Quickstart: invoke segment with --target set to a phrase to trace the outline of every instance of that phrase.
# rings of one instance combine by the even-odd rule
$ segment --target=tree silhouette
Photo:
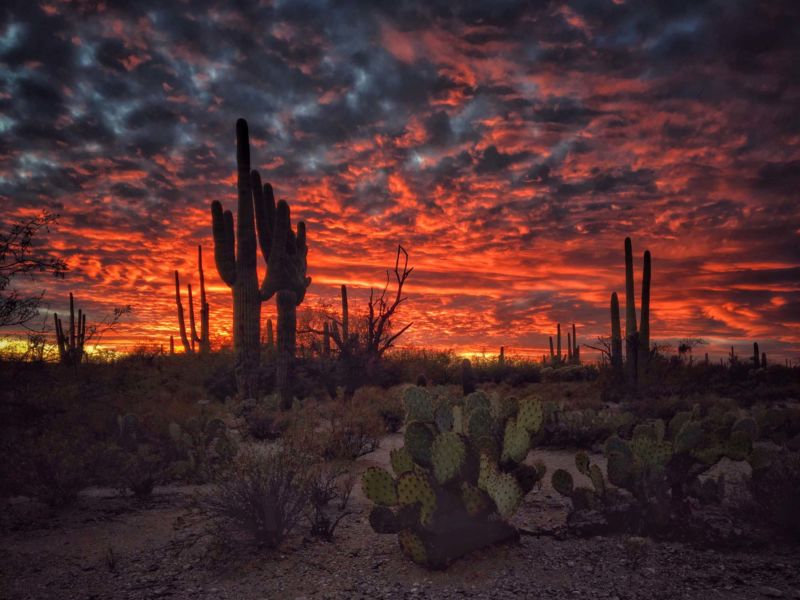
[[[23,295],[16,289],[10,287],[14,278],[21,276],[32,276],[37,273],[49,273],[57,277],[63,277],[68,268],[65,261],[46,252],[38,251],[34,246],[34,240],[49,232],[49,226],[57,220],[58,216],[44,211],[39,215],[14,222],[6,232],[0,232],[0,327],[23,325],[37,316],[44,292],[32,295]]]

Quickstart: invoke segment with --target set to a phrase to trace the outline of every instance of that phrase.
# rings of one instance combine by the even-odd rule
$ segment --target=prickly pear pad
[[[378,467],[371,467],[366,470],[362,477],[362,488],[368,499],[378,505],[389,506],[397,504],[398,499],[395,482],[391,475],[383,469]]]
[[[459,434],[451,432],[445,432],[439,434],[434,440],[431,451],[433,472],[438,483],[444,484],[450,481],[458,475],[464,465],[466,457],[466,446],[463,440]]]

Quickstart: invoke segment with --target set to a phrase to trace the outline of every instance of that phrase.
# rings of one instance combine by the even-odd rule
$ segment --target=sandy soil
[[[518,544],[486,549],[464,557],[444,572],[428,572],[401,556],[395,537],[374,534],[366,521],[369,505],[357,485],[351,498],[356,514],[342,521],[333,544],[300,535],[291,538],[281,552],[269,552],[240,541],[220,539],[197,507],[195,498],[206,490],[198,486],[158,488],[147,501],[120,497],[111,490],[86,490],[75,507],[55,513],[31,501],[18,499],[5,505],[0,521],[0,597],[11,599],[68,598],[85,599],[202,598],[546,598],[800,598],[800,547],[776,545],[747,551],[725,552],[698,549],[675,543],[653,543],[646,557],[635,568],[627,558],[623,537],[559,540],[551,536],[523,536]],[[514,523],[529,530],[558,528],[566,516],[567,503],[546,484],[530,494]],[[528,460],[543,459],[551,472],[560,467],[575,472],[572,452],[533,451]],[[387,465],[389,449],[403,444],[399,435],[385,437],[380,449],[356,462],[360,471],[372,464]]]

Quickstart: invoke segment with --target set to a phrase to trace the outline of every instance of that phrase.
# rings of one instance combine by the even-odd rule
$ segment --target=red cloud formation
[[[255,164],[309,227],[309,307],[335,302],[339,284],[347,282],[357,305],[364,306],[370,286],[381,286],[398,242],[409,249],[414,270],[401,320],[415,322],[404,343],[462,349],[542,354],[557,323],[576,323],[580,342],[608,334],[608,302],[611,291],[623,292],[623,238],[633,237],[638,271],[645,247],[653,253],[652,336],[661,342],[696,336],[710,340],[712,354],[756,341],[775,358],[800,351],[800,215],[796,191],[800,182],[800,91],[795,72],[797,11],[792,2],[761,3],[752,1],[724,7],[702,1],[680,9],[574,2],[552,7],[471,3],[470,9],[453,9],[449,3],[403,3],[404,9],[365,9],[358,3],[316,10],[264,6],[237,13],[213,1],[200,8],[142,6],[78,13],[66,3],[36,4],[6,18],[0,38],[6,89],[0,92],[0,207],[9,218],[46,208],[63,215],[49,242],[72,266],[64,283],[45,282],[53,309],[62,309],[69,289],[95,319],[119,305],[133,304],[135,313],[110,342],[125,347],[144,342],[165,343],[176,330],[171,270],[179,269],[183,283],[196,283],[195,244],[205,246],[213,342],[224,344],[230,332],[230,295],[213,268],[208,203],[217,199],[233,208],[235,195],[233,122],[241,115],[250,120]]]

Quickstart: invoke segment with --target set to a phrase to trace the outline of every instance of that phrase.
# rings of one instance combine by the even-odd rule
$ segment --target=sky
[[[61,216],[42,246],[68,259],[68,277],[21,282],[24,289],[46,289],[49,308],[63,312],[70,290],[93,322],[128,303],[135,310],[106,342],[122,350],[137,344],[165,344],[177,332],[172,269],[197,286],[196,244],[204,247],[213,344],[223,345],[230,335],[230,293],[214,269],[209,204],[214,199],[235,210],[235,120],[242,116],[249,121],[253,165],[308,226],[310,287],[304,307],[336,304],[339,284],[347,283],[355,309],[364,308],[370,286],[382,286],[398,242],[408,250],[413,271],[394,326],[414,323],[401,343],[491,353],[504,344],[507,354],[542,354],[557,324],[576,324],[581,344],[610,333],[609,294],[617,290],[624,306],[624,237],[633,238],[638,300],[643,250],[653,253],[651,337],[660,342],[702,337],[715,357],[733,345],[746,356],[754,340],[771,356],[800,358],[800,8],[796,0],[639,1],[591,0],[548,2],[399,0],[394,2],[310,1],[95,2],[11,0],[0,12],[0,223],[48,210]],[[264,319],[275,312],[274,299],[263,306]]]

